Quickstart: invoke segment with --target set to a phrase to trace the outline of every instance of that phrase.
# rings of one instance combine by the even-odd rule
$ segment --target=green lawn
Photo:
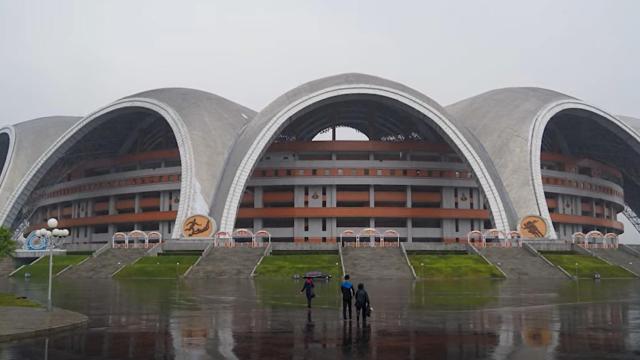
[[[15,294],[0,293],[0,306],[4,306],[27,307],[40,307],[40,305],[28,299],[21,298],[17,298]]]
[[[340,264],[339,254],[310,254],[306,255],[298,254],[291,255],[274,255],[264,257],[260,265],[256,271],[256,276],[274,278],[290,278],[295,275],[302,275],[307,272],[314,271],[319,271],[329,274],[335,279],[339,279],[343,273]]]
[[[483,258],[477,255],[444,254],[440,255],[409,255],[409,259],[416,273],[419,278],[436,279],[451,279],[474,278],[505,278],[497,268],[492,265],[487,263]]]
[[[595,257],[588,255],[578,254],[574,253],[570,254],[566,253],[541,252],[544,256],[546,258],[554,264],[561,267],[570,274],[575,276],[576,272],[576,263],[578,264],[577,269],[579,279],[580,278],[593,278],[594,273],[599,273],[602,278],[633,278],[634,276],[619,266],[610,265]]]
[[[45,279],[48,277],[49,265],[49,259],[47,255],[34,264],[26,266],[12,276],[16,278],[24,278],[25,273],[30,273],[32,279]],[[54,275],[58,273],[69,266],[74,265],[88,258],[88,255],[58,255],[53,257],[53,273]]]
[[[115,275],[116,278],[123,279],[148,278],[173,279],[177,278],[185,273],[187,269],[197,261],[199,255],[163,255],[161,256],[151,256],[143,257],[133,264],[127,266]]]

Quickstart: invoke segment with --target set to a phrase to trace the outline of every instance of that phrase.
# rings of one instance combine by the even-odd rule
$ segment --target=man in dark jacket
[[[348,308],[349,320],[353,319],[352,318],[352,299],[355,293],[352,283],[349,281],[350,277],[348,274],[344,276],[344,280],[341,285],[342,298],[343,314],[343,319],[347,321],[347,310]]]
[[[370,304],[368,293],[364,289],[364,285],[361,283],[358,284],[358,289],[355,294],[355,303],[357,320],[359,323],[360,315],[362,312],[363,324],[366,323],[366,318],[368,315]]]

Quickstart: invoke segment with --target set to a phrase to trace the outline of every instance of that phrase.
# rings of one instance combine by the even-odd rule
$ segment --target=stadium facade
[[[570,238],[577,233],[621,234],[625,228],[616,218],[622,212],[633,221],[640,208],[640,120],[613,116],[592,105],[563,94],[541,88],[509,88],[490,91],[445,107],[419,92],[395,82],[364,74],[344,74],[312,81],[285,93],[259,112],[203,91],[179,88],[158,89],[122,98],[84,117],[47,117],[19,123],[0,129],[0,205],[0,222],[21,235],[41,227],[49,217],[59,218],[61,227],[70,228],[72,244],[105,244],[116,234],[137,230],[158,233],[165,239],[181,239],[186,218],[197,214],[212,218],[217,233],[242,236],[237,230],[268,233],[273,242],[332,242],[368,229],[384,237],[390,236],[408,242],[464,242],[474,232],[520,236],[529,229],[529,237]],[[343,127],[361,134],[362,141],[336,139]],[[524,228],[530,216],[545,223],[531,229]],[[321,133],[326,140],[313,140]]]

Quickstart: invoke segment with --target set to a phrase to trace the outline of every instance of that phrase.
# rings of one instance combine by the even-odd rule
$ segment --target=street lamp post
[[[58,222],[56,218],[51,218],[47,221],[47,225],[50,230],[43,228],[36,231],[36,236],[47,239],[47,243],[49,250],[49,271],[48,288],[47,307],[48,311],[52,311],[52,280],[53,276],[52,272],[53,266],[53,255],[54,241],[58,246],[57,242],[63,238],[69,236],[69,230],[65,229],[58,229]]]

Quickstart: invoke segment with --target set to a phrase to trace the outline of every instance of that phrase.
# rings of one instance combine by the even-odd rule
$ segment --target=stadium
[[[471,244],[514,246],[524,239],[551,240],[615,247],[625,229],[619,218],[626,217],[631,224],[639,224],[640,195],[640,120],[614,116],[581,100],[550,90],[538,88],[507,88],[490,91],[444,107],[424,94],[399,83],[364,74],[342,74],[308,82],[280,96],[259,112],[207,92],[181,88],[156,89],[122,98],[83,117],[53,116],[18,123],[1,129],[0,222],[25,244],[53,216],[70,232],[64,248],[96,250],[103,247],[153,247],[156,242],[179,248],[203,248],[195,238],[210,244],[314,244],[359,243],[362,237],[373,247],[406,244]]]

